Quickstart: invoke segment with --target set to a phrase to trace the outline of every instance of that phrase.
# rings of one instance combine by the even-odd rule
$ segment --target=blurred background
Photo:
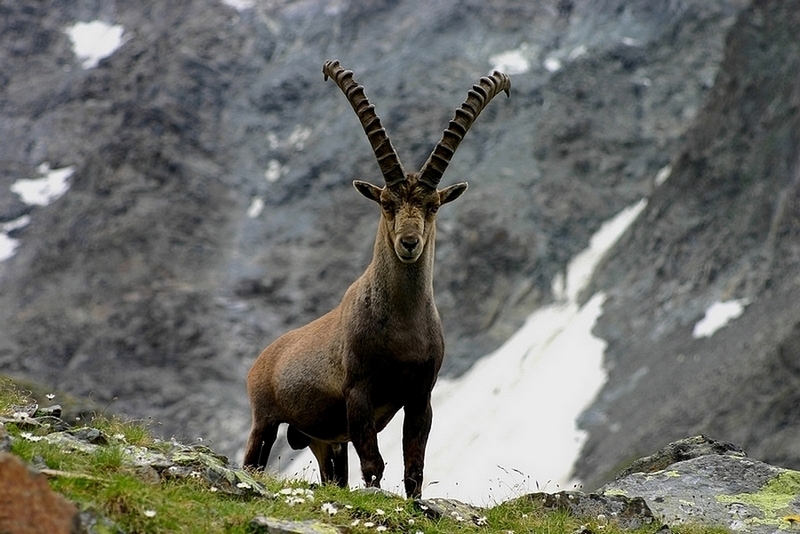
[[[501,95],[486,108],[461,145],[441,184],[470,181],[469,192],[439,214],[435,288],[447,346],[426,473],[447,495],[485,501],[535,486],[579,483],[592,490],[628,462],[678,438],[699,433],[735,443],[757,459],[800,470],[800,4],[775,0],[543,0],[362,0],[24,1],[2,0],[0,14],[0,373],[87,398],[115,412],[150,421],[162,435],[203,440],[238,460],[251,422],[243,378],[258,353],[277,336],[330,310],[369,262],[378,215],[375,206],[352,191],[354,178],[382,184],[377,164],[353,111],[337,87],[321,77],[324,59],[339,59],[364,86],[407,169],[421,167],[471,85],[495,68],[512,75],[511,99]],[[389,443],[384,452],[390,467],[401,462]]]

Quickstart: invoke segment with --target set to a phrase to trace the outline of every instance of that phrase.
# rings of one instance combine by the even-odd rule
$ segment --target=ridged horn
[[[324,79],[332,78],[345,95],[356,113],[369,140],[384,178],[386,185],[393,185],[406,179],[405,172],[380,120],[374,110],[374,106],[370,104],[364,92],[364,88],[353,79],[353,72],[342,67],[338,60],[330,60],[325,62],[323,69]]]
[[[490,76],[482,77],[477,85],[470,90],[464,103],[456,110],[454,118],[450,122],[442,137],[421,169],[419,181],[431,187],[436,188],[460,143],[477,117],[489,102],[493,98],[502,91],[510,96],[511,83],[509,76],[497,70]]]

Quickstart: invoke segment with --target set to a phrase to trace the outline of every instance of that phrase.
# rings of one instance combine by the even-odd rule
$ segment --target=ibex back
[[[355,189],[381,206],[381,213],[372,261],[362,276],[351,285],[338,306],[312,323],[282,335],[261,353],[249,373],[247,382],[252,411],[252,425],[244,460],[244,465],[265,468],[280,423],[288,423],[287,440],[294,449],[310,447],[319,464],[322,483],[348,484],[347,442],[352,442],[360,460],[365,485],[379,487],[385,465],[378,449],[377,435],[402,407],[403,415],[404,486],[408,497],[421,496],[425,450],[432,420],[431,393],[444,357],[444,343],[440,319],[434,301],[432,280],[434,257],[435,221],[439,207],[458,198],[468,187],[463,182],[438,190],[438,184],[457,147],[479,113],[501,91],[509,93],[511,80],[499,71],[475,84],[419,173],[405,172],[391,143],[363,89],[337,61],[327,61],[323,67],[324,79],[332,78],[346,96],[358,116],[376,157],[386,185],[382,188],[363,181],[354,181]]]

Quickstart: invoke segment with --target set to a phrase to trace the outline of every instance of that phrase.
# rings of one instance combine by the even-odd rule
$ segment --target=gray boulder
[[[607,496],[642,497],[656,518],[670,527],[687,524],[725,527],[738,532],[753,534],[768,534],[792,528],[800,521],[800,472],[782,468],[744,457],[739,450],[731,454],[708,454],[673,463],[658,471],[633,472],[626,469],[627,474],[599,489],[598,493]]]

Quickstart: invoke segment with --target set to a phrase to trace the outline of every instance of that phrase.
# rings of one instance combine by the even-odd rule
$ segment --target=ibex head
[[[331,77],[344,93],[357,115],[374,151],[386,185],[382,188],[364,181],[354,180],[354,186],[362,195],[380,204],[382,209],[382,219],[397,256],[402,262],[412,263],[418,260],[432,234],[433,224],[439,207],[460,197],[467,188],[467,182],[458,183],[440,190],[437,187],[451,159],[463,138],[476,118],[493,97],[503,91],[508,95],[510,90],[510,80],[508,76],[496,71],[490,76],[484,77],[469,92],[466,100],[456,112],[440,140],[421,169],[418,173],[405,171],[378,117],[364,92],[364,88],[354,80],[352,71],[344,70],[336,60],[326,62],[323,67],[324,79]]]

